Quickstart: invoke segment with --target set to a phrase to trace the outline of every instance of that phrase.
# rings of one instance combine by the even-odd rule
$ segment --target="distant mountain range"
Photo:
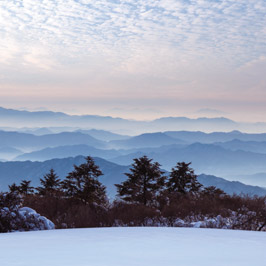
[[[240,174],[250,175],[260,172],[266,172],[266,154],[250,152],[248,151],[226,149],[215,144],[207,144],[195,143],[190,145],[178,144],[166,145],[158,147],[153,147],[129,149],[118,150],[114,149],[99,149],[86,145],[68,145],[42,149],[42,150],[32,152],[18,155],[15,159],[21,161],[25,160],[38,161],[44,161],[49,159],[73,157],[78,155],[100,157],[121,165],[130,165],[134,159],[145,155],[159,162],[163,168],[169,170],[180,161],[192,162],[193,167],[197,173],[203,172],[229,178],[238,175],[238,180],[242,180]]]
[[[48,173],[51,168],[55,169],[56,172],[61,179],[64,179],[68,173],[74,169],[73,165],[79,165],[85,162],[84,156],[78,156],[74,158],[55,159],[42,162],[33,162],[29,161],[19,162],[0,162],[0,191],[5,191],[8,189],[8,185],[12,184],[13,182],[20,183],[24,179],[28,180],[32,180],[32,186],[39,186],[39,180],[44,174]],[[112,185],[116,183],[121,183],[125,178],[124,173],[128,171],[129,167],[127,166],[122,166],[112,163],[100,158],[95,158],[95,163],[100,166],[101,169],[104,174],[100,179],[108,189],[108,194],[113,197],[116,193],[116,188]]]
[[[19,183],[24,179],[28,180],[32,180],[32,185],[37,186],[39,185],[39,179],[53,167],[62,180],[73,168],[73,164],[79,165],[85,161],[83,156],[79,156],[74,158],[56,159],[40,162],[32,162],[28,161],[22,162],[0,162],[0,191],[6,191],[9,185],[14,182]],[[129,166],[122,166],[99,158],[95,158],[95,162],[100,168],[104,174],[104,176],[100,177],[100,180],[107,188],[108,195],[112,198],[114,198],[116,194],[116,189],[114,184],[120,183],[126,179],[125,173],[129,171]],[[206,186],[215,186],[222,189],[229,194],[233,194],[234,193],[239,194],[241,193],[253,195],[266,195],[266,190],[262,188],[258,187],[245,185],[239,182],[231,182],[224,179],[206,175],[199,175],[199,181]]]
[[[84,160],[83,156],[93,156],[103,169],[106,175],[101,179],[107,185],[110,195],[116,194],[112,183],[118,183],[125,178],[123,174],[135,158],[145,155],[157,161],[168,171],[180,161],[191,162],[197,174],[202,173],[209,175],[206,181],[203,177],[202,182],[214,182],[230,193],[229,185],[233,189],[240,189],[240,183],[229,183],[214,176],[220,176],[230,180],[238,180],[247,184],[266,186],[266,133],[243,133],[238,130],[245,130],[255,132],[266,132],[266,123],[238,123],[226,118],[202,118],[192,119],[184,117],[166,117],[148,121],[140,121],[92,115],[69,115],[64,113],[47,111],[35,112],[13,110],[0,107],[0,149],[0,185],[6,188],[10,180],[18,180],[30,178],[37,184],[40,177],[53,166],[63,178],[72,168],[74,164],[78,164]],[[205,133],[216,130],[221,132]],[[242,187],[241,191],[245,191],[246,187]],[[12,159],[16,162],[6,162]],[[252,188],[259,193],[258,189]]]
[[[140,150],[135,152],[110,159],[112,162],[124,165],[130,164],[134,158],[145,155],[159,162],[164,169],[170,170],[176,163],[181,161],[192,162],[192,166],[198,174],[202,172],[222,176],[227,176],[239,174],[252,174],[260,172],[266,172],[266,154],[262,154],[245,151],[236,151],[228,150],[212,144],[208,144],[194,143],[194,144],[182,146],[179,147],[170,145],[160,150],[160,148],[147,152]]]
[[[78,132],[64,132],[56,134],[51,134],[38,136],[30,134],[25,133],[13,132],[0,131],[0,148],[9,147],[20,149],[32,150],[37,149],[48,147],[52,147],[72,144],[70,145],[84,144],[89,145],[95,147],[105,147],[106,145],[104,142],[94,138],[89,135]]]
[[[218,133],[220,132],[208,134],[200,132],[181,132],[147,133],[132,137],[124,136],[105,131],[91,130],[79,132],[67,132],[37,136],[35,135],[23,133],[0,131],[0,157],[3,161],[13,159],[20,160],[44,161],[49,159],[74,157],[78,155],[100,157],[121,165],[127,165],[131,164],[133,159],[141,156],[146,155],[161,163],[162,167],[169,170],[179,161],[192,162],[193,167],[197,173],[205,173],[228,178],[243,175],[250,175],[266,172],[266,140],[266,134],[244,134],[240,132]],[[105,141],[102,139],[113,139],[122,137],[118,140]],[[196,140],[200,140],[204,143],[192,143]]]
[[[225,179],[211,175],[208,175],[202,174],[198,176],[198,181],[206,187],[210,186],[214,186],[221,189],[230,195],[236,194],[240,194],[253,196],[254,195],[261,196],[265,196],[266,194],[266,188],[264,188],[257,186],[253,186],[244,184],[238,181],[229,181]]]
[[[88,156],[100,157],[104,159],[108,159],[116,157],[122,155],[122,153],[116,150],[108,150],[98,149],[87,145],[81,144],[79,145],[70,145],[47,148],[40,150],[28,153],[25,153],[16,157],[14,160],[23,161],[29,160],[34,161],[43,161],[58,158],[60,158],[75,157],[79,155]]]
[[[115,129],[128,128],[139,125],[142,122],[133,121],[120,118],[115,118],[107,116],[87,115],[69,115],[61,112],[41,111],[35,112],[14,110],[0,107],[0,126],[13,127],[32,127],[34,124],[34,127],[66,127],[64,126],[71,127],[87,128],[94,129],[92,128],[101,129],[109,129],[107,130]]]
[[[243,141],[251,141],[262,142],[266,141],[266,133],[259,133],[255,134],[249,133],[244,133],[234,130],[236,131],[226,132],[218,132],[208,133],[197,131],[168,131],[164,132],[164,134],[173,138],[181,139],[182,140],[188,143],[196,143],[196,142],[209,144],[219,142],[228,142],[236,140]]]
[[[85,130],[80,129],[75,132],[81,132],[79,133],[87,134],[99,140],[106,141],[110,141],[125,140],[130,138],[130,136],[118,134],[109,131],[103,130],[97,130],[95,129]]]
[[[182,144],[186,143],[182,140],[165,135],[167,134],[162,133],[158,132],[160,133],[147,133],[143,134],[123,140],[119,140],[113,141],[110,142],[111,147],[126,149],[149,147],[159,147],[164,145],[177,144]]]
[[[234,140],[226,142],[222,142],[214,143],[215,145],[234,151],[240,150],[245,151],[250,151],[250,152],[266,154],[266,141],[243,141],[238,139],[234,139]]]
[[[24,153],[20,150],[13,147],[5,146],[4,147],[0,147],[0,158],[5,158],[2,160],[11,160],[13,159],[17,156],[22,154]]]
[[[241,180],[241,182],[242,182],[249,185],[256,185],[261,187],[265,187],[266,189],[266,172],[259,172],[261,173],[257,173],[248,175],[247,174],[237,175],[230,176],[229,178],[236,180]]]
[[[230,131],[235,130],[259,132],[266,132],[266,123],[238,123],[224,117],[212,118],[201,118],[193,119],[185,117],[165,117],[149,121],[143,121],[129,120],[120,118],[116,118],[108,116],[86,115],[70,115],[60,112],[43,111],[33,112],[8,109],[0,107],[0,127],[61,127],[76,127],[90,129],[99,129],[115,131],[121,134],[136,134],[159,131],[187,130],[192,131]]]
[[[209,133],[184,131],[178,131],[147,133],[131,137],[102,130],[76,130],[76,131],[47,134],[38,135],[20,132],[0,130],[0,148],[7,147],[19,148],[24,147],[40,148],[53,147],[65,145],[76,145],[83,144],[98,148],[132,149],[148,147],[158,147],[166,145],[179,144],[189,144],[196,143],[211,144],[235,151],[236,150],[250,151],[260,153],[266,153],[266,133],[256,134],[249,134],[236,131],[226,133],[220,132]]]

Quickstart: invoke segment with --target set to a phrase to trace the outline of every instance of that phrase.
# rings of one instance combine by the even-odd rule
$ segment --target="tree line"
[[[145,156],[134,159],[129,171],[124,175],[128,178],[123,182],[115,185],[117,189],[117,198],[111,203],[108,199],[105,186],[98,180],[103,173],[95,163],[92,157],[88,156],[83,164],[74,166],[74,170],[67,175],[64,180],[60,179],[53,169],[40,179],[40,186],[33,188],[30,181],[24,180],[18,185],[14,183],[9,186],[10,193],[15,193],[21,195],[23,205],[34,209],[54,222],[57,228],[113,226],[157,226],[161,225],[168,226],[189,226],[198,221],[204,221],[203,226],[225,228],[255,230],[266,230],[266,199],[262,197],[237,196],[237,195],[230,196],[220,189],[213,186],[205,187],[197,181],[197,176],[191,167],[191,163],[179,162],[167,173],[161,170],[160,164]]]
[[[178,162],[176,166],[172,168],[168,178],[160,168],[160,164],[145,156],[139,158],[135,158],[129,173],[125,173],[128,179],[120,184],[114,184],[117,188],[117,196],[122,200],[126,202],[140,204],[147,206],[156,206],[157,201],[162,197],[176,194],[197,193],[204,190],[207,192],[224,193],[224,192],[214,187],[204,188],[198,181],[193,169],[189,166],[192,163]],[[88,156],[85,163],[78,166],[74,164],[74,170],[68,174],[64,180],[60,180],[53,168],[40,179],[40,186],[36,188],[31,186],[31,181],[24,180],[18,185],[14,183],[8,187],[11,192],[17,192],[23,195],[37,194],[42,196],[47,195],[60,195],[74,199],[89,204],[93,203],[102,204],[107,202],[106,187],[97,179],[103,174],[99,167],[95,163],[92,157]]]

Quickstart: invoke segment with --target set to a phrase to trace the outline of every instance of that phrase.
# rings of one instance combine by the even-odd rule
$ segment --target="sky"
[[[190,117],[215,116],[224,116],[240,121],[266,121],[266,0],[260,0],[127,0],[123,1],[113,0],[0,0],[0,106],[10,108],[33,110],[48,110],[63,111],[73,114],[91,114],[108,115],[139,119],[150,119],[163,116],[186,116]]]

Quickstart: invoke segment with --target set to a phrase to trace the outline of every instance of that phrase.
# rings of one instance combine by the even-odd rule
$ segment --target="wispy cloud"
[[[66,58],[79,60],[84,56],[94,55],[98,53],[114,57],[117,62],[140,55],[149,50],[152,55],[163,48],[180,59],[189,60],[206,55],[215,57],[224,56],[235,62],[244,62],[257,57],[265,53],[266,29],[265,22],[266,4],[264,0],[260,1],[245,0],[239,1],[226,0],[220,1],[201,0],[197,1],[176,1],[172,0],[154,1],[109,1],[105,0],[79,1],[70,0],[62,1],[55,0],[39,1],[32,0],[18,1],[4,0],[0,2],[1,48],[10,56],[17,57],[19,51],[22,57],[41,47],[46,49],[48,56],[54,56],[59,60],[63,56],[62,62]],[[16,49],[8,49],[16,44]],[[231,54],[238,58],[230,58]],[[162,53],[162,59],[166,56]]]
[[[49,95],[56,90],[70,95],[78,91],[86,96],[91,95],[104,95],[149,97],[153,92],[154,97],[173,97],[182,98],[197,97],[204,93],[213,97],[236,97],[228,91],[234,90],[236,95],[241,90],[253,88],[261,94],[265,88],[265,76],[261,70],[261,65],[265,66],[266,46],[266,0],[243,0],[239,1],[227,0],[92,0],[1,0],[0,5],[0,94],[5,87],[15,94],[20,86],[25,93],[32,94]],[[246,71],[253,73],[247,81]]]

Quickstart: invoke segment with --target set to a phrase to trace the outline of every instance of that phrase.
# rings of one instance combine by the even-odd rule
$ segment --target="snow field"
[[[262,232],[240,231],[216,229],[181,228],[159,228],[153,227],[129,228],[124,227],[122,228],[99,228],[56,230],[0,234],[0,265],[3,266],[78,266],[232,266],[266,266],[266,233]]]

